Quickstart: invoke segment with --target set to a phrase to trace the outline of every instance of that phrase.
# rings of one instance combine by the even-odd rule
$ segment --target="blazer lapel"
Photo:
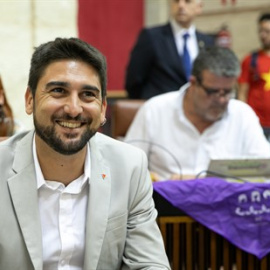
[[[22,233],[26,246],[35,269],[42,269],[42,237],[38,206],[38,200],[37,187],[35,175],[35,170],[32,155],[32,147],[33,131],[24,137],[17,145],[14,159],[13,168],[15,175],[8,179],[8,184],[15,211]]]
[[[86,225],[86,244],[85,251],[84,268],[85,270],[97,268],[98,262],[100,256],[102,245],[106,230],[109,213],[110,200],[111,192],[111,179],[110,172],[109,168],[105,165],[101,153],[98,148],[98,145],[96,141],[98,134],[90,140],[91,166],[91,175],[89,192],[88,207]]]
[[[196,36],[198,44],[199,51],[200,51],[206,48],[205,40],[204,39],[204,35],[203,35],[197,31],[196,32]]]

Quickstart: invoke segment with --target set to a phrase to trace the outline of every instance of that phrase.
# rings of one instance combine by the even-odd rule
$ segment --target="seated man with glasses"
[[[178,179],[191,178],[207,169],[210,159],[217,158],[236,158],[252,156],[270,157],[270,145],[265,138],[257,116],[247,104],[233,98],[235,93],[235,87],[240,70],[239,62],[235,54],[229,48],[211,48],[200,52],[195,61],[189,83],[181,87],[179,91],[170,92],[152,98],[143,105],[137,114],[124,140],[141,148],[147,153],[149,162],[149,169],[153,172],[154,180]]]

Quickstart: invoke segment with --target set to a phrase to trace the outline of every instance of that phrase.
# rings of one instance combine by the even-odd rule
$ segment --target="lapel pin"
[[[106,178],[106,174],[102,174],[102,179],[104,180]]]

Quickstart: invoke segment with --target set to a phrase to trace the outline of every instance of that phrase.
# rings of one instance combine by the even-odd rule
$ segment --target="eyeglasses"
[[[216,98],[223,97],[228,98],[228,99],[232,97],[234,90],[232,89],[215,89],[207,87],[205,87],[202,83],[198,81],[198,85],[204,90],[207,95],[208,96],[212,98]]]

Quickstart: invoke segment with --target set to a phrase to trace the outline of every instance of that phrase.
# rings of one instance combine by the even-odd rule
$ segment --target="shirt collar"
[[[34,133],[33,140],[33,155],[35,168],[37,183],[37,189],[38,189],[44,185],[46,185],[46,181],[45,180],[42,172],[40,166],[37,156],[36,149],[35,137],[36,135]],[[90,180],[91,164],[90,159],[90,146],[88,142],[87,145],[87,151],[84,166],[84,174],[83,179],[81,182],[81,186],[83,186],[86,181],[89,180]]]
[[[195,36],[196,30],[195,25],[191,25],[188,29],[182,27],[173,19],[171,19],[170,22],[174,35],[174,36],[178,36],[181,35],[181,36],[185,33],[189,33],[190,36]]]

